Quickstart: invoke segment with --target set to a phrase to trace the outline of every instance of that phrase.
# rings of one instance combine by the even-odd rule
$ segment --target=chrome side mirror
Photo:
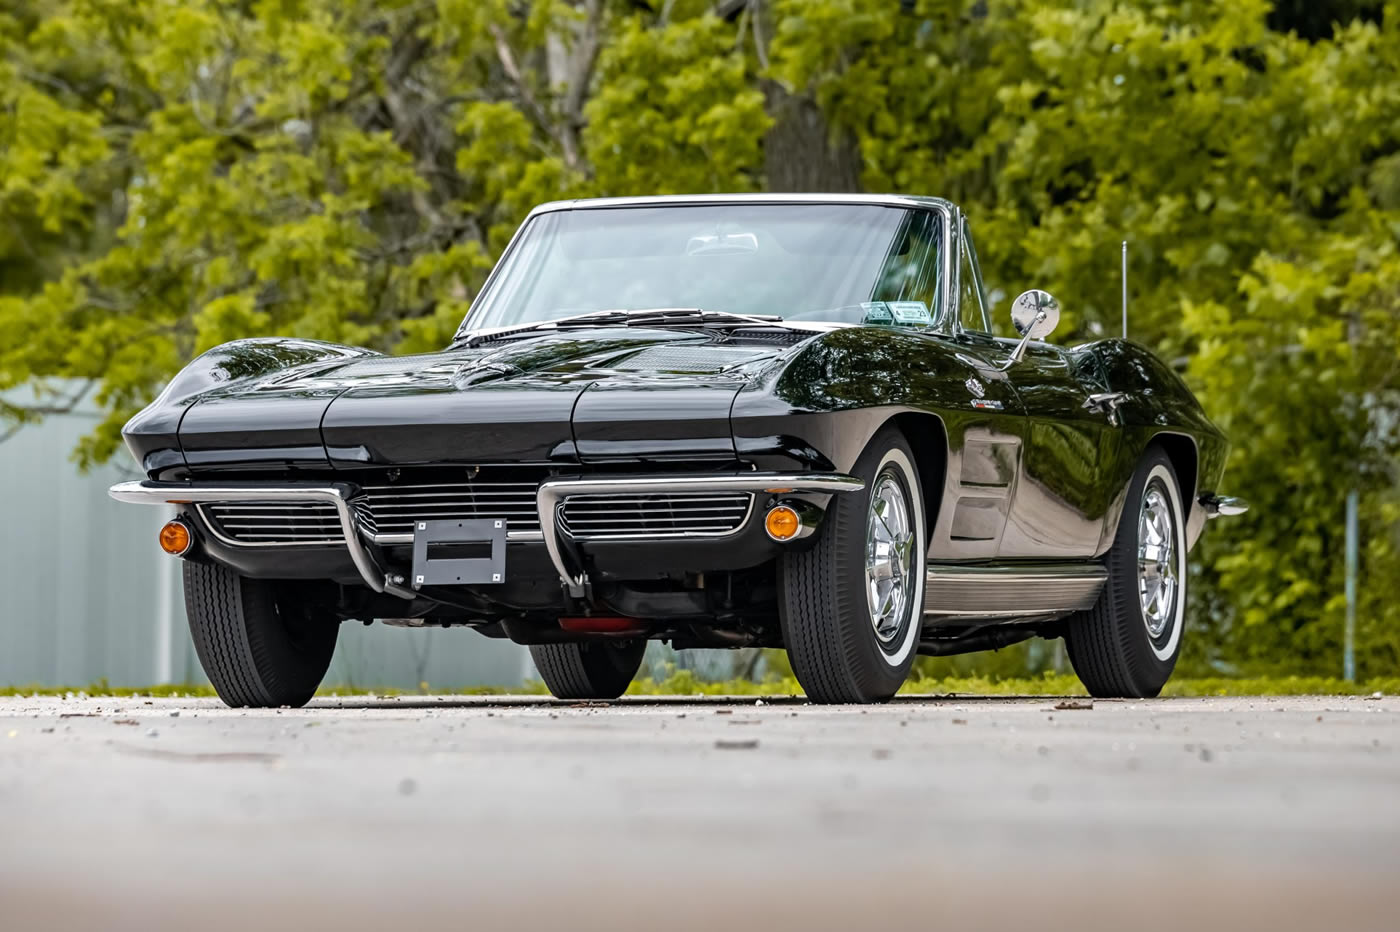
[[[1054,297],[1047,292],[1033,289],[1023,293],[1013,302],[1011,310],[1012,323],[1018,333],[1032,340],[1040,340],[1052,333],[1058,325],[1060,312],[1059,304]]]
[[[1016,298],[1011,307],[1011,316],[1013,325],[1022,338],[1013,351],[1005,369],[1021,359],[1029,342],[1043,339],[1055,330],[1059,322],[1060,310],[1058,302],[1049,292],[1033,289],[1025,292]]]

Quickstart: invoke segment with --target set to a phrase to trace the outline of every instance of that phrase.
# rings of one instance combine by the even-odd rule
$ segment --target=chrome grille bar
[[[513,539],[523,539],[538,532],[539,524],[535,503],[535,492],[539,480],[500,480],[476,478],[459,482],[442,482],[363,485],[367,506],[375,521],[374,537],[377,542],[399,544],[411,540],[414,521],[474,518],[504,518],[508,521]]]
[[[606,540],[717,537],[736,533],[746,524],[755,496],[750,492],[737,492],[726,495],[666,492],[651,495],[621,494],[583,494],[569,498],[561,509],[560,528],[570,537],[577,540]]]
[[[719,495],[741,493],[752,503],[758,492],[770,491],[777,495],[792,492],[839,493],[864,489],[864,480],[842,474],[775,474],[752,473],[727,475],[649,476],[630,478],[568,479],[564,478],[550,479],[541,483],[536,496],[541,530],[551,560],[571,598],[584,598],[589,578],[586,573],[570,571],[558,537],[567,527],[569,507],[575,500],[591,496],[623,496],[676,498],[688,494]],[[646,531],[643,538],[656,537],[655,531]]]
[[[221,541],[232,546],[255,544],[263,546],[307,546],[344,544],[344,537],[337,508],[329,503],[298,503],[267,501],[198,504],[196,508],[201,518],[212,534]]]

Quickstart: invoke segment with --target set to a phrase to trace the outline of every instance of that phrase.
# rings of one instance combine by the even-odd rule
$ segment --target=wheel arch
[[[914,454],[916,467],[922,488],[926,533],[931,536],[937,524],[938,509],[942,501],[947,468],[947,434],[943,421],[936,415],[924,412],[904,412],[893,416],[884,423],[896,426],[907,440]]]
[[[1189,435],[1172,432],[1162,432],[1153,436],[1149,444],[1161,447],[1170,461],[1177,478],[1181,493],[1184,511],[1183,524],[1188,524],[1193,515],[1193,511],[1200,506],[1197,501],[1197,488],[1199,468],[1199,452],[1195,439]]]

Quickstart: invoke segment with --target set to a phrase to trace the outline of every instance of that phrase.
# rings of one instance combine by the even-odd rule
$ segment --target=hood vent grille
[[[645,349],[628,357],[612,367],[618,371],[652,371],[694,374],[713,374],[720,373],[767,354],[763,351],[710,346],[685,346],[663,345]]]

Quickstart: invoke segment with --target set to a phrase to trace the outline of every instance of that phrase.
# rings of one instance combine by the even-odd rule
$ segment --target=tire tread
[[[560,699],[585,700],[614,700],[622,695],[640,667],[645,651],[645,642],[621,645],[573,642],[530,646],[531,656],[542,679],[552,695]]]
[[[1166,664],[1151,656],[1137,591],[1137,523],[1126,507],[1105,562],[1109,578],[1095,606],[1067,618],[1065,626],[1066,652],[1078,677],[1092,696],[1103,698],[1152,698],[1159,695],[1175,664],[1175,655]],[[1129,498],[1135,508],[1147,475],[1154,466],[1165,465],[1174,482],[1179,482],[1164,451],[1152,445],[1139,464],[1130,488],[1138,494]],[[1187,597],[1184,585],[1178,598]]]
[[[301,706],[312,697],[328,666],[337,634],[333,626],[315,636],[311,653],[298,653],[289,663],[286,643],[273,643],[276,637],[287,640],[272,592],[266,583],[246,579],[224,566],[186,561],[183,570],[185,600],[191,635],[202,667],[221,699],[233,707]]]
[[[854,582],[841,564],[852,539],[864,541],[865,493],[850,493],[854,498],[834,501],[820,530],[821,539],[808,550],[783,554],[779,562],[780,618],[784,642],[793,671],[810,700],[819,703],[861,703],[886,700],[894,694],[912,666],[913,652],[899,669],[874,669],[866,656],[872,647],[857,640],[868,635],[868,619],[857,618],[855,604],[863,614],[866,594],[852,591]],[[861,459],[873,473],[888,449],[899,448],[913,465],[914,455],[902,433],[889,426],[874,435]],[[922,569],[923,546],[918,547],[916,563]],[[922,528],[923,511],[917,508],[916,527]],[[918,483],[918,474],[906,476],[907,482]],[[918,625],[918,615],[910,623]]]

